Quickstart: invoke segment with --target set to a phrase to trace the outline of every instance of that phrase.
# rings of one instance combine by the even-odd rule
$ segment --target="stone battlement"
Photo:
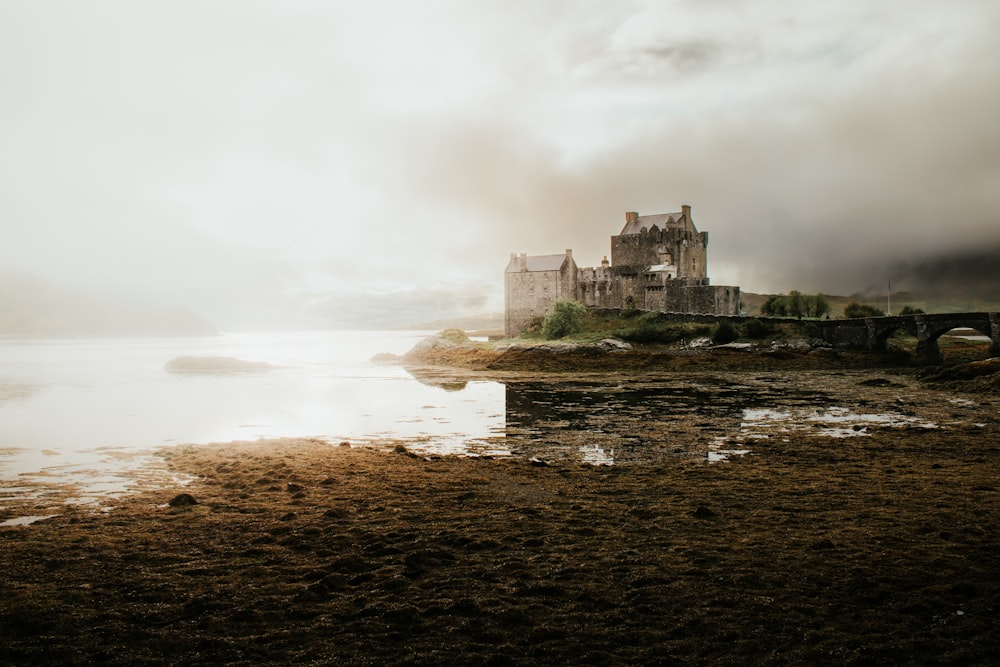
[[[505,272],[505,335],[515,336],[522,332],[534,318],[546,315],[557,299],[572,299],[592,308],[620,308],[682,313],[698,313],[712,315],[740,315],[739,286],[710,286],[707,270],[708,232],[698,232],[693,222],[690,206],[684,205],[680,212],[642,216],[637,212],[626,212],[624,226],[619,234],[611,237],[611,262],[606,256],[599,267],[578,268],[569,249],[562,255],[532,256],[513,254]]]

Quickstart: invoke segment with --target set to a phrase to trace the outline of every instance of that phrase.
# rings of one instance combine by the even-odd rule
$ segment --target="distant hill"
[[[65,337],[210,335],[218,333],[212,325],[192,313],[179,309],[144,307],[118,303],[83,291],[52,284],[28,274],[7,270],[0,270],[0,337],[10,338]]]
[[[465,331],[502,331],[504,327],[504,313],[489,313],[471,316],[436,320],[412,325],[404,328],[414,330],[441,330],[451,328],[461,329]]]
[[[832,316],[840,316],[845,306],[852,302],[866,303],[886,312],[890,296],[892,312],[897,312],[905,306],[921,309],[929,313],[975,312],[1000,312],[1000,246],[986,246],[893,262],[887,266],[868,266],[857,270],[857,276],[882,276],[879,280],[847,296],[826,295],[833,309]],[[771,295],[742,292],[744,311],[751,315],[759,314],[759,307]],[[790,283],[788,291],[801,288]],[[887,295],[891,279],[893,291]]]
[[[1000,298],[992,299],[985,296],[974,296],[959,294],[953,296],[917,291],[902,291],[891,295],[891,313],[897,313],[906,306],[922,310],[927,313],[986,312],[1000,312]],[[885,290],[881,292],[871,290],[847,296],[825,295],[831,307],[830,317],[842,317],[845,307],[854,302],[871,305],[885,312],[889,310],[890,301]],[[760,315],[760,306],[772,295],[741,292],[745,314],[751,315]]]

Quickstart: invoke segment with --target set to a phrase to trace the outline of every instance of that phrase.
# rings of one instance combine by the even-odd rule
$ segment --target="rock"
[[[898,386],[893,383],[887,379],[883,378],[872,378],[858,382],[859,386],[872,387],[877,387]]]
[[[418,455],[410,451],[402,444],[398,444],[393,450],[394,453],[403,455],[407,456],[411,458],[419,458]]]
[[[183,493],[176,496],[168,502],[168,505],[172,507],[181,507],[197,505],[198,501],[191,495],[187,493]]]
[[[702,519],[711,519],[717,517],[717,513],[702,505],[701,505],[694,511],[693,515],[695,518]]]
[[[620,340],[607,338],[609,339],[603,339],[596,344],[599,347],[608,351],[627,351],[633,349],[633,347],[630,343]]]
[[[1000,374],[1000,357],[994,357],[989,359],[967,363],[943,370],[936,375],[927,379],[935,382],[952,381],[967,381],[979,377]]]
[[[223,374],[257,372],[266,372],[273,368],[269,363],[249,361],[231,357],[205,357],[183,356],[172,359],[164,365],[165,370],[172,373],[187,374]]]
[[[714,346],[716,350],[717,349],[726,349],[742,351],[749,351],[753,349],[753,343],[748,343],[732,342],[730,343],[722,344]]]
[[[388,353],[382,352],[384,353],[378,353],[371,357],[370,359],[373,363],[385,365],[400,365],[403,361],[403,357],[396,354]]]

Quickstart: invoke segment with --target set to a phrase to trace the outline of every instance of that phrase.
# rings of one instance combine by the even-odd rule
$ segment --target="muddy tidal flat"
[[[895,371],[835,371],[800,374],[709,375],[684,381],[634,377],[621,386],[573,376],[549,386],[532,376],[508,379],[508,434],[483,446],[492,456],[438,456],[419,440],[343,444],[297,438],[161,449],[164,480],[194,479],[187,485],[165,483],[119,498],[106,507],[36,505],[4,510],[11,516],[54,516],[34,523],[0,528],[0,664],[243,665],[278,664],[417,665],[993,664],[1000,653],[1000,397],[933,389]],[[694,400],[699,388],[722,401]]]

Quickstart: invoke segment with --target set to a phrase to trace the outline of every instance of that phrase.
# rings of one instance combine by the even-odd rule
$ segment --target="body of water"
[[[468,375],[412,370],[371,360],[377,353],[404,354],[428,332],[331,332],[236,334],[199,338],[8,341],[0,343],[0,502],[65,486],[88,502],[135,487],[144,470],[157,470],[152,452],[162,446],[286,437],[305,437],[390,447],[399,439],[418,452],[442,454],[495,454],[557,461],[563,464],[611,465],[694,458],[716,463],[735,456],[766,456],[768,440],[813,433],[834,438],[863,437],[880,428],[940,428],[982,420],[982,408],[975,401],[921,389],[914,379],[875,371],[673,372],[645,374],[506,374],[503,382],[468,379]],[[164,365],[182,356],[232,358],[271,365],[269,370],[221,373],[175,373]]]
[[[427,333],[329,331],[317,332],[240,333],[200,338],[139,338],[5,341],[0,344],[0,481],[32,476],[89,481],[90,486],[116,486],[116,474],[142,463],[142,455],[159,446],[181,443],[202,443],[278,437],[314,437],[332,441],[389,438],[427,438],[444,450],[504,431],[504,386],[493,382],[469,382],[461,393],[419,383],[400,366],[371,361],[377,353],[403,354]],[[257,372],[179,374],[166,371],[165,364],[180,356],[233,358],[270,364],[273,369]]]

